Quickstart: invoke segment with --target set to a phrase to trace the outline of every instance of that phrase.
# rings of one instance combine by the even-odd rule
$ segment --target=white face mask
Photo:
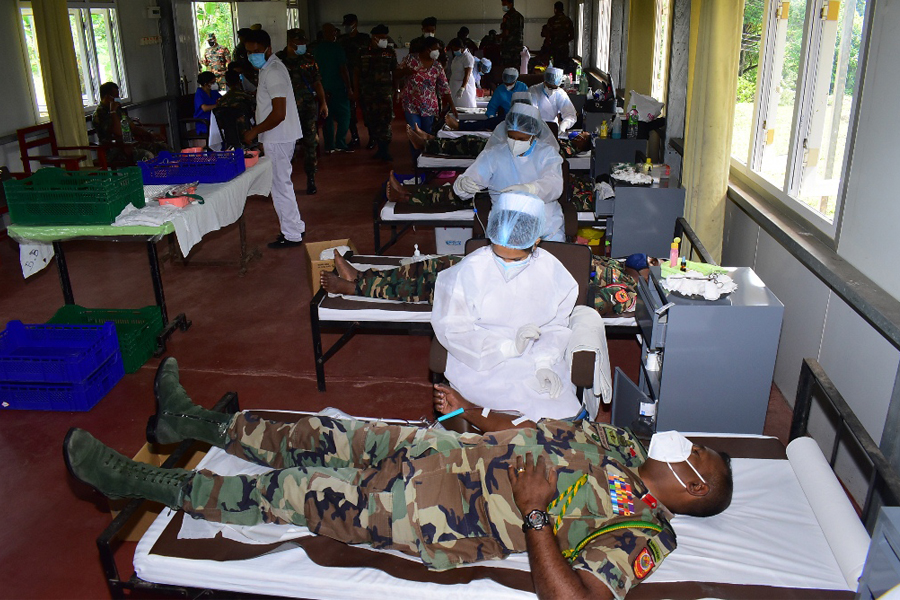
[[[440,55],[440,51],[438,50],[433,50],[431,51],[430,51],[429,55],[431,59],[436,60],[438,59]]]
[[[496,255],[494,255],[494,259],[498,266],[503,277],[506,282],[510,281],[520,274],[530,263],[532,256],[530,253],[529,256],[520,261],[508,262]]]
[[[431,32],[424,32],[424,37],[429,38],[433,38],[435,35],[435,33]]]
[[[218,90],[219,88],[218,84],[217,83],[213,83],[210,88],[212,90]]]
[[[510,7],[506,5],[503,5],[502,8],[503,12],[508,12],[510,9]]]
[[[388,40],[385,38],[377,40],[377,46],[380,48],[384,49],[388,47]]]
[[[686,462],[702,482],[706,484],[706,481],[689,460],[693,447],[693,443],[677,431],[668,431],[655,433],[651,438],[648,455],[652,459],[666,463],[679,483],[687,490],[686,485],[674,470],[671,463]]]
[[[512,138],[508,138],[508,144],[514,156],[519,156],[523,154],[528,151],[532,144],[533,140],[516,140]]]
[[[515,86],[515,83],[509,83],[511,84],[506,84],[506,88],[511,91]]]

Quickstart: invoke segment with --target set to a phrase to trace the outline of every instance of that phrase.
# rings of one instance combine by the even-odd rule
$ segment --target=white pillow
[[[626,115],[631,109],[631,107],[636,105],[638,112],[640,121],[645,122],[651,121],[658,117],[662,110],[664,103],[660,102],[649,96],[644,95],[631,90],[630,100],[625,107]]]

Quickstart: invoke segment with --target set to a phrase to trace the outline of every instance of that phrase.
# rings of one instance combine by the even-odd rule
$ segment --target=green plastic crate
[[[157,337],[164,327],[160,308],[154,305],[138,309],[99,309],[87,308],[77,305],[64,305],[47,323],[54,324],[102,324],[109,320],[114,322],[126,373],[134,373],[157,351]]]
[[[18,225],[110,225],[129,203],[140,209],[145,203],[141,170],[137,167],[127,167],[122,169],[106,171],[68,171],[58,168],[42,168],[26,179],[5,181],[4,185],[11,222]]]

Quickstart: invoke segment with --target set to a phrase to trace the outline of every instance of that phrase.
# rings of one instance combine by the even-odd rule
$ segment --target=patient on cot
[[[430,156],[458,158],[475,158],[484,148],[488,141],[485,137],[474,135],[465,135],[455,138],[442,138],[436,137],[420,129],[416,123],[415,127],[407,125],[407,136],[411,144],[416,150]],[[592,137],[589,132],[582,132],[570,139],[559,139],[560,153],[564,158],[571,158],[581,153],[591,149]]]

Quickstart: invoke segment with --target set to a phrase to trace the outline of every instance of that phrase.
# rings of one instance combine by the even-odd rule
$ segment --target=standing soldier
[[[549,40],[551,58],[555,66],[568,71],[570,57],[570,48],[569,44],[574,38],[574,26],[572,20],[564,14],[564,7],[562,2],[558,1],[554,4],[554,16],[547,21],[548,42]]]
[[[225,83],[224,77],[228,64],[231,60],[230,52],[227,47],[219,45],[213,32],[208,35],[208,46],[204,53],[203,63],[207,69],[215,74],[217,83],[220,89],[224,87]]]
[[[388,149],[392,138],[391,125],[394,113],[393,98],[396,85],[396,72],[398,65],[394,49],[388,47],[388,27],[382,23],[371,30],[372,36],[369,47],[360,53],[358,66],[354,76],[355,83],[354,88],[360,96],[363,106],[365,123],[369,132],[370,142],[374,141],[379,148],[374,157],[387,161],[393,161]]]
[[[317,194],[315,179],[317,168],[317,122],[320,115],[324,118],[328,115],[325,95],[317,63],[313,55],[307,52],[307,38],[304,30],[295,28],[287,31],[287,47],[276,54],[288,70],[293,88],[303,133],[302,143],[304,148],[304,167],[307,177],[307,195]]]
[[[343,46],[347,61],[348,72],[352,74],[358,69],[360,52],[368,48],[370,44],[370,35],[358,32],[358,20],[356,14],[346,14],[343,18],[343,25],[345,33],[339,37],[338,41]],[[350,94],[350,117],[349,128],[351,135],[350,148],[358,147],[360,143],[357,121],[357,108],[360,99],[358,89],[349,90]],[[370,139],[369,149],[374,148],[374,142]]]
[[[502,6],[505,13],[501,22],[501,31],[500,35],[501,45],[501,68],[513,67],[521,70],[521,52],[524,45],[524,16],[515,9],[514,0],[502,0]]]

